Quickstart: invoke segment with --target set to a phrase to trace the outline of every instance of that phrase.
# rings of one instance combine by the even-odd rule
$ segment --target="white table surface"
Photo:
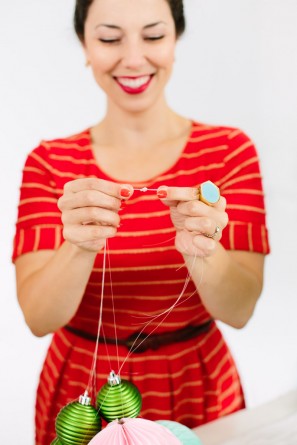
[[[297,445],[297,389],[284,395],[275,400],[261,406],[251,409],[246,409],[230,415],[194,429],[194,431],[201,440],[203,445]]]

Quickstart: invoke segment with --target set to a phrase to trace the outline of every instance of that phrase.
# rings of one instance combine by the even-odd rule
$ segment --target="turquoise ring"
[[[208,205],[212,206],[218,202],[220,198],[220,191],[218,187],[212,182],[209,180],[207,181],[202,183],[198,188],[198,199],[204,203]]]

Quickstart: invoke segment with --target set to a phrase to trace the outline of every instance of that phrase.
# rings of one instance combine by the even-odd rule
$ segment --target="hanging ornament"
[[[112,371],[109,376],[108,381],[101,389],[97,395],[97,407],[100,414],[108,423],[116,419],[120,419],[126,417],[133,418],[138,416],[141,409],[142,401],[140,393],[134,384],[126,380],[121,380],[119,376]]]
[[[51,442],[51,445],[63,445],[58,438],[55,438],[53,442]]]
[[[59,445],[60,443],[63,445],[87,445],[90,441],[101,429],[101,420],[95,408],[91,404],[91,400],[88,396],[87,390],[84,395],[80,397],[78,401],[70,403],[63,408],[59,413],[56,420],[56,430],[58,441],[53,445]]]
[[[172,433],[176,437],[180,440],[183,445],[202,445],[201,442],[195,433],[190,429],[184,425],[178,422],[166,420],[159,420],[161,421],[157,421],[157,423],[164,426],[169,429]]]
[[[114,421],[107,425],[107,427],[97,434],[91,441],[89,445],[153,445],[182,445],[182,442],[176,437],[166,428],[156,422],[151,421],[139,418],[122,418],[124,419]]]

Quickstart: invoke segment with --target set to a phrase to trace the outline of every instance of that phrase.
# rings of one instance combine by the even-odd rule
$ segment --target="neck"
[[[101,139],[104,134],[105,143],[109,145],[129,147],[132,151],[135,147],[138,151],[141,147],[144,149],[155,143],[166,139],[174,130],[178,125],[182,118],[169,108],[164,98],[163,98],[147,110],[133,113],[119,108],[112,102],[108,102],[107,107],[107,112],[105,117],[94,129],[95,132],[100,132]]]

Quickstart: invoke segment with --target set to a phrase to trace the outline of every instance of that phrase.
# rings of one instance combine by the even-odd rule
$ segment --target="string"
[[[105,241],[103,253],[103,269],[102,278],[101,293],[101,297],[99,315],[97,334],[95,347],[91,368],[87,389],[91,388],[92,379],[93,381],[93,391],[95,395],[96,390],[95,386],[96,382],[96,366],[99,343],[99,340],[102,323],[103,306],[104,294],[105,275],[106,263],[106,241]]]
[[[177,301],[180,300],[180,296],[174,304],[173,307],[174,308],[183,304],[191,298],[197,292],[196,288],[190,295],[183,299],[183,301]],[[200,257],[202,263],[201,270],[202,268],[200,278],[197,287],[198,287],[201,285],[203,277],[204,271],[204,258],[202,257]],[[132,316],[135,318],[141,318],[143,317],[152,318],[157,316],[151,316],[147,314],[143,314],[142,316]],[[160,316],[164,313],[164,312],[160,314],[157,315]],[[194,258],[193,263],[195,260]],[[190,274],[189,272],[188,277]],[[197,258],[197,257],[198,256],[194,257]]]
[[[145,193],[149,191],[157,191],[158,189],[149,188],[145,187],[141,188],[134,188],[134,191],[139,191]]]
[[[102,324],[103,305],[105,285],[106,263],[106,258],[108,255],[108,260],[110,279],[112,304],[113,320],[115,335],[116,353],[118,365],[118,373],[119,377],[123,367],[133,352],[135,352],[147,338],[153,334],[170,314],[173,310],[173,309],[189,299],[196,293],[196,289],[185,301],[181,302],[181,300],[191,279],[191,274],[198,255],[194,256],[192,264],[188,272],[182,291],[176,301],[168,308],[164,311],[151,317],[152,318],[147,322],[146,322],[131,346],[121,366],[120,365],[116,324],[115,313],[114,296],[112,287],[111,270],[109,253],[107,256],[107,239],[104,245],[102,274],[101,295],[100,308],[96,341],[88,386],[89,389],[93,378],[93,391],[96,392],[96,366],[100,335],[100,331],[103,330],[103,336],[110,367],[111,371],[111,363],[104,332]],[[154,329],[144,337],[140,343],[136,347],[134,346],[139,337],[150,324],[161,316],[164,316]],[[202,272],[198,286],[200,285],[203,275],[203,268],[204,264],[202,257]],[[147,317],[150,317],[148,314]]]
[[[147,322],[145,324],[131,346],[121,366],[120,367],[119,360],[118,342],[117,335],[115,313],[114,297],[112,289],[110,258],[108,254],[109,269],[111,288],[112,304],[113,318],[115,333],[116,353],[118,364],[118,371],[117,373],[120,377],[121,370],[133,352],[135,352],[147,338],[153,334],[170,314],[173,310],[173,309],[189,299],[196,293],[196,289],[185,301],[181,302],[181,300],[191,279],[191,274],[198,255],[194,256],[192,264],[188,273],[182,290],[176,301],[168,308],[164,311],[151,317],[151,319]],[[105,278],[106,268],[107,245],[107,240],[104,246],[103,262],[102,275],[101,296],[100,309],[97,334],[96,343],[91,371],[91,375],[93,378],[96,373],[96,360],[98,351],[100,332],[102,328],[103,330],[102,323],[103,304],[104,294]],[[134,346],[139,337],[148,326],[154,321],[163,316],[164,316],[154,329],[144,337],[140,343],[135,348]],[[198,287],[203,279],[203,268],[204,262],[202,257],[202,271]],[[106,349],[111,370],[111,364],[106,342],[105,340]],[[90,380],[89,382],[88,388],[90,385]]]
[[[115,312],[114,297],[112,284],[111,269],[110,259],[110,255],[108,253],[108,262],[109,272],[110,284],[111,294],[112,304],[113,318],[114,330],[115,334],[116,354],[118,365],[118,369],[119,367],[119,352],[118,345],[117,328],[115,316]],[[112,369],[110,360],[109,358],[110,369],[112,372]]]
[[[124,365],[133,352],[135,352],[148,337],[153,334],[170,314],[179,302],[183,296],[186,289],[191,279],[191,274],[197,257],[195,255],[190,269],[188,273],[185,281],[184,286],[179,296],[172,306],[167,309],[161,313],[154,316],[146,323],[139,333],[135,339],[128,352],[126,357],[123,362],[118,372],[119,376]],[[147,327],[154,321],[163,315],[164,315],[164,318],[158,324],[147,336],[143,338],[141,342],[135,347],[134,346],[140,336]],[[191,296],[195,294],[196,289]],[[202,279],[200,276],[200,283]]]
[[[149,336],[153,334],[169,315],[172,311],[179,303],[180,300],[184,294],[185,291],[191,278],[191,273],[196,259],[195,255],[193,262],[189,271],[186,278],[183,288],[178,298],[173,305],[161,313],[153,316],[151,320],[145,324],[145,325],[138,335],[134,342],[130,348],[121,366],[119,366],[119,360],[118,347],[116,326],[115,315],[113,292],[112,293],[112,303],[115,333],[116,344],[117,350],[118,370],[117,375],[120,376],[123,367],[131,355]],[[164,316],[155,328],[135,347],[133,346],[141,334],[153,321],[162,316],[163,314]],[[106,270],[105,261],[103,261],[102,283],[101,294],[104,293],[104,285],[105,281],[104,278]],[[101,300],[99,321],[98,326],[101,325],[102,321],[102,311],[103,305],[102,303],[103,299],[101,295]],[[103,400],[98,408],[99,413],[111,389],[111,386],[107,391],[105,396]],[[100,329],[98,327],[98,331],[95,352],[97,355],[98,348]],[[106,243],[104,247],[104,258],[106,258],[106,251],[107,247]],[[123,401],[121,397],[122,407],[122,412],[124,412]],[[109,255],[108,257],[109,261],[109,271],[111,272]],[[195,294],[196,290],[195,290],[189,298]]]

